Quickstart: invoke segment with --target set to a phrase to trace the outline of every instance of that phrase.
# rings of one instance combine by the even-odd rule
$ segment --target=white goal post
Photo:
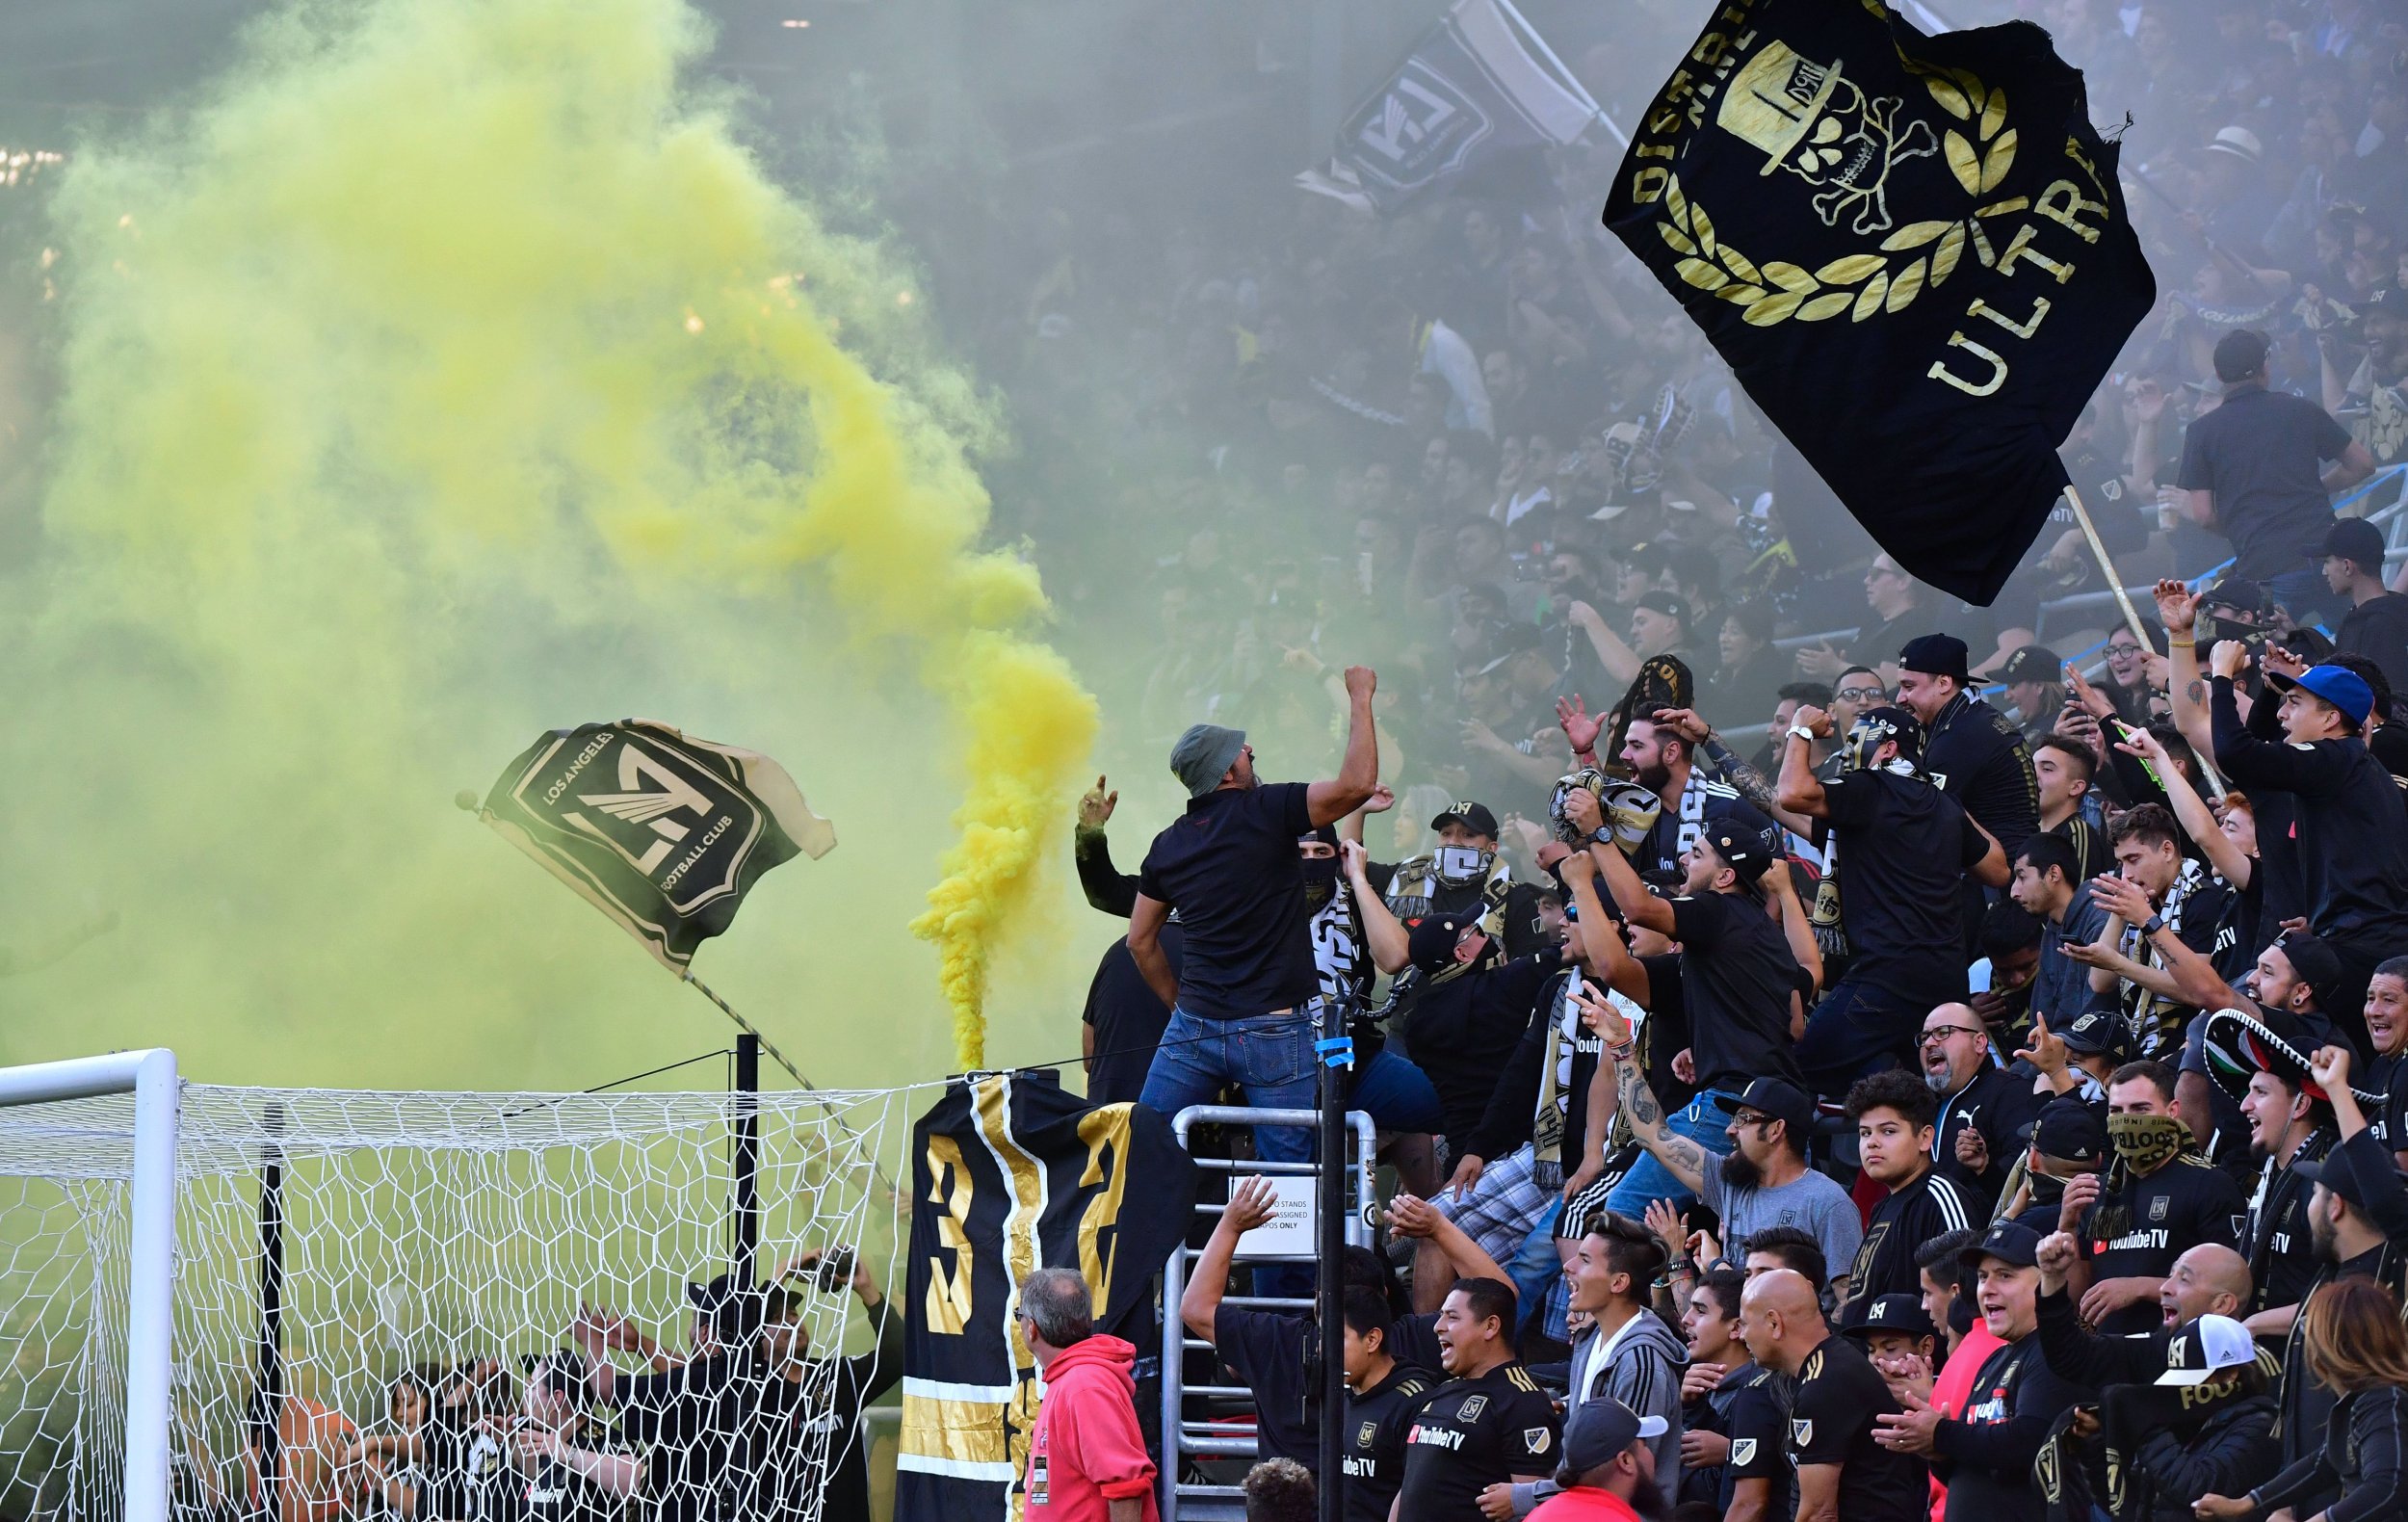
[[[123,1491],[126,1522],[168,1522],[169,1507],[170,1342],[179,1086],[174,1053],[165,1047],[0,1069],[0,1109],[132,1092],[135,1111],[129,1214]]]

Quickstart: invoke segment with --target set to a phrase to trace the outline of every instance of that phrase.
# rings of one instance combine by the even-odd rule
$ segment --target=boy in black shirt
[[[1457,1280],[1439,1312],[1436,1333],[1449,1381],[1430,1395],[1408,1428],[1402,1483],[1395,1504],[1394,1522],[1462,1522],[1479,1512],[1481,1494],[1492,1486],[1538,1481],[1550,1477],[1557,1458],[1558,1421],[1554,1404],[1514,1353],[1515,1291],[1500,1280]]]
[[[1914,1254],[1924,1243],[1946,1232],[1968,1229],[1977,1218],[1962,1187],[1934,1168],[1931,1150],[1938,1100],[1925,1084],[1906,1071],[1893,1069],[1858,1081],[1847,1093],[1846,1113],[1856,1127],[1862,1171],[1890,1191],[1871,1216],[1851,1270],[1842,1319],[1856,1302],[1887,1294],[1920,1295],[1922,1274]]]
[[[1347,1445],[1343,1460],[1347,1522],[1386,1522],[1402,1480],[1407,1433],[1412,1420],[1440,1379],[1428,1371],[1396,1362],[1386,1347],[1392,1316],[1386,1299],[1375,1291],[1358,1285],[1348,1290],[1343,1306],[1346,1318],[1345,1371],[1350,1395],[1346,1417]]]
[[[1842,749],[1844,771],[1828,783],[1817,777],[1811,763],[1813,742],[1832,729],[1828,714],[1802,707],[1787,736],[1777,797],[1783,809],[1832,823],[1832,868],[1850,958],[1845,975],[1813,1010],[1795,1055],[1817,1092],[1837,1092],[1859,1075],[1912,1063],[1915,1037],[1931,1007],[1969,998],[1961,893],[1966,877],[1987,887],[2006,887],[2012,875],[2000,845],[1917,769],[1920,731],[1911,713],[1885,705],[1861,714]]]
[[[1845,1518],[1846,1522],[1923,1522],[1929,1509],[1928,1471],[1922,1458],[1885,1449],[1872,1439],[1877,1418],[1900,1410],[1885,1380],[1860,1350],[1831,1332],[1823,1319],[1814,1286],[1793,1270],[1770,1270],[1749,1281],[1741,1299],[1741,1337],[1760,1366],[1796,1380],[1790,1404],[1787,1452],[1796,1478],[1799,1518]]]

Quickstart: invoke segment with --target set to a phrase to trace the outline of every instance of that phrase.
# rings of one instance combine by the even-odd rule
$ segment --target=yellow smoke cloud
[[[567,920],[584,911],[442,809],[544,726],[639,713],[776,754],[837,824],[849,850],[766,879],[721,954],[778,987],[891,1006],[908,966],[892,888],[938,847],[927,800],[966,784],[939,881],[911,929],[934,945],[959,1062],[980,1063],[991,954],[1031,906],[1039,866],[1095,733],[1094,703],[1037,632],[1049,611],[1033,567],[978,546],[988,506],[969,458],[996,435],[975,385],[933,354],[909,276],[868,246],[829,232],[742,148],[726,111],[680,86],[707,34],[680,0],[366,0],[297,10],[255,32],[245,63],[178,127],[80,153],[58,197],[66,322],[46,560],[19,589],[29,613],[11,760],[32,804],[8,827],[18,850],[57,861],[84,898],[126,906],[125,931],[48,990],[92,1035],[255,1051],[278,1033],[347,1032],[352,1082],[434,1067],[424,1037],[458,1031],[525,1063],[562,1043],[516,1033],[557,1015],[581,1055],[630,1049],[658,998],[633,947],[604,958]],[[889,1028],[852,1038],[871,1066],[908,1053]],[[10,902],[57,915],[60,884],[19,881]],[[901,675],[942,707],[895,695]]]

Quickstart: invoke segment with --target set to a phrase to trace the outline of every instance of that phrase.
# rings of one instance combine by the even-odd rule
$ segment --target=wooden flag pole
[[[2143,625],[2136,609],[2126,591],[2099,535],[2075,487],[2069,484],[2064,490],[2079,525],[2125,618],[2144,649],[2157,654],[2156,641]],[[2222,777],[2213,765],[2212,757],[2193,753],[2212,797],[2221,798],[2226,790]]]
[[[2159,653],[2156,642],[2141,620],[2135,607],[2123,587],[2103,541],[2077,490],[2069,483],[2064,490],[2077,521],[2098,564],[2118,606],[2139,643],[2152,653]]]

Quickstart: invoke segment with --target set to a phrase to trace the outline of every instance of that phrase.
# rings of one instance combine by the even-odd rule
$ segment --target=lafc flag
[[[1160,1406],[1144,1390],[1161,1373],[1152,1311],[1156,1273],[1192,1220],[1197,1175],[1164,1116],[1138,1105],[1089,1107],[1043,1071],[982,1075],[953,1085],[914,1128],[903,1389],[895,1509],[897,1518],[971,1522],[1013,1522],[1022,1512],[1030,1438],[1040,1400],[1035,1366],[1018,1312],[1017,1286],[1038,1266],[1073,1267],[1086,1278],[1094,1305],[1093,1329],[1136,1344],[1140,1414]]]
[[[1569,144],[1602,119],[1598,106],[1508,0],[1458,0],[1422,36],[1384,82],[1360,102],[1339,129],[1335,150],[1325,170],[1307,170],[1296,178],[1299,186],[1367,211],[1391,212],[1442,179],[1469,169],[1493,168],[1501,155]]]
[[[663,963],[682,975],[702,941],[726,930],[748,889],[763,873],[803,852],[817,859],[836,844],[832,825],[812,812],[793,779],[774,760],[751,751],[699,740],[659,722],[628,720],[547,732],[509,766],[485,799],[480,817],[639,939]]]
[[[1927,37],[1876,0],[1723,0],[1634,132],[1604,219],[1702,327],[1749,394],[1885,550],[1921,580],[1986,605],[2023,556],[2068,480],[2055,452],[2156,293],[2116,182],[2116,149],[2090,126],[2081,74],[2055,57],[2046,33],[2026,22]]]

